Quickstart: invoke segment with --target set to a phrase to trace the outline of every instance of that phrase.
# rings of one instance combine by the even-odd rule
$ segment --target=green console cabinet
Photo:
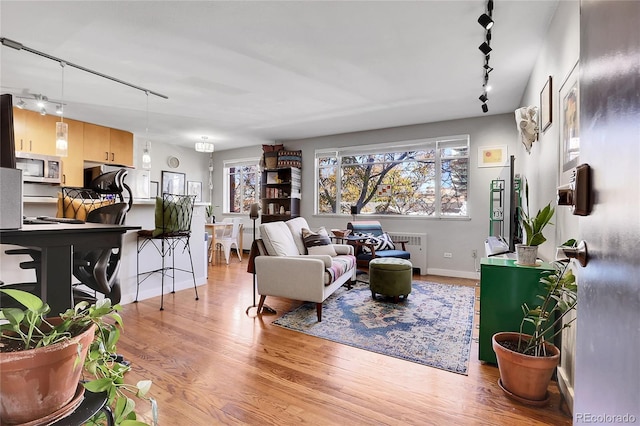
[[[490,257],[481,259],[480,306],[479,351],[479,360],[496,364],[496,358],[492,346],[492,337],[496,332],[513,331],[519,331],[523,313],[520,305],[526,302],[530,307],[539,305],[540,301],[536,296],[542,293],[543,286],[539,281],[543,271],[554,271],[551,264],[543,262],[540,266],[534,267],[516,265],[513,259]],[[525,328],[525,332],[532,331]]]

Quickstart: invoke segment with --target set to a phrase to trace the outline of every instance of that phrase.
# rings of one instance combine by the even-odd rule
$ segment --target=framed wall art
[[[160,195],[159,192],[159,182],[155,181],[150,181],[150,197],[157,197]]]
[[[198,181],[187,181],[187,195],[194,195],[196,196],[195,201],[197,202],[201,202],[202,200],[202,182]]]
[[[478,167],[504,167],[508,165],[508,149],[507,145],[502,145],[498,146],[488,146],[478,147]]]
[[[552,76],[549,76],[540,94],[540,111],[539,118],[540,128],[540,132],[544,132],[548,128],[551,126],[552,122]]]
[[[560,133],[560,147],[561,151],[560,156],[562,164],[562,171],[565,172],[576,166],[578,162],[580,147],[579,122],[579,80],[578,64],[577,62],[563,83],[559,91]]]
[[[185,173],[174,172],[166,171],[162,171],[162,194],[168,193],[172,194],[181,195],[185,195]]]

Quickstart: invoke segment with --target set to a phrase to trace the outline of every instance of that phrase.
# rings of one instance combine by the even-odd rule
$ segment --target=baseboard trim
[[[161,295],[161,285],[159,281],[159,274],[158,276],[158,281],[147,281],[141,284],[138,299],[139,301],[156,297]],[[175,283],[175,291],[188,290],[193,290],[193,282],[190,278],[186,280]],[[123,293],[122,296],[121,305],[132,303],[135,301],[135,281],[132,289],[133,293]],[[165,278],[165,296],[171,292],[171,278]],[[196,286],[201,286],[208,283],[206,277],[196,277]]]
[[[433,275],[461,278],[472,279],[480,279],[480,275],[478,272],[464,271],[452,270],[433,268],[428,268],[428,274]]]
[[[557,367],[557,381],[558,387],[561,393],[565,400],[570,413],[573,414],[574,396],[574,389],[572,385],[568,379],[565,369],[561,367]]]

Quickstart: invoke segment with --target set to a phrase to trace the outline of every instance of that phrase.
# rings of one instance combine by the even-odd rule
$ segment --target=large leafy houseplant
[[[577,308],[577,287],[575,277],[571,269],[569,259],[553,262],[554,271],[545,271],[539,281],[544,285],[545,292],[537,296],[542,302],[538,306],[531,308],[525,302],[522,306],[523,316],[520,329],[520,338],[518,344],[517,351],[521,353],[536,356],[547,356],[545,342],[551,341],[566,328],[570,327],[576,318],[570,320],[563,324],[563,320],[566,315]],[[531,324],[534,330],[530,338],[524,338],[523,331],[525,324]],[[568,246],[574,242],[568,242],[563,245]]]
[[[527,246],[538,246],[547,241],[543,234],[543,231],[546,226],[552,224],[551,220],[554,214],[555,210],[550,203],[537,212],[535,216],[530,216],[527,206],[527,211],[521,210],[521,222],[525,232],[526,236],[525,242]]]
[[[551,220],[556,210],[549,203],[543,208],[537,211],[535,216],[530,216],[528,203],[529,197],[529,188],[527,183],[525,187],[526,208],[518,207],[519,222],[524,230],[526,237],[523,244],[516,244],[517,261],[519,265],[532,266],[536,266],[537,262],[538,246],[545,242],[547,238],[542,234],[545,227],[552,224]]]
[[[570,327],[576,318],[564,322],[565,317],[571,312],[577,309],[577,288],[575,276],[570,268],[570,261],[566,259],[553,262],[554,271],[543,271],[540,280],[544,290],[537,297],[541,301],[539,305],[531,308],[526,302],[522,306],[523,316],[519,332],[505,332],[495,334],[492,339],[492,345],[497,357],[500,374],[500,385],[508,394],[523,402],[532,404],[545,403],[548,385],[559,361],[560,351],[552,342],[564,329]],[[533,328],[531,334],[525,334],[524,329],[528,324]],[[563,246],[575,246],[575,240],[569,240]]]
[[[124,383],[124,374],[130,370],[130,366],[119,357],[114,355],[122,326],[122,319],[118,313],[121,305],[112,305],[110,299],[102,299],[93,304],[83,301],[61,314],[59,318],[49,319],[50,307],[35,295],[20,290],[4,289],[1,291],[21,304],[25,308],[6,307],[0,310],[0,350],[0,354],[11,352],[29,351],[61,344],[92,327],[96,330],[84,360],[80,356],[82,346],[78,343],[76,363],[83,362],[84,387],[93,392],[106,392],[117,425],[128,426],[135,426],[147,424],[136,420],[135,401],[126,394],[150,401],[152,408],[153,424],[157,424],[157,408],[154,400],[145,396],[152,383],[147,380],[140,381],[135,385]],[[102,424],[105,418],[99,413],[91,420],[90,424]]]

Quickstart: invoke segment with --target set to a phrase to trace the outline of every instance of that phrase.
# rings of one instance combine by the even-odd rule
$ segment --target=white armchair
[[[268,256],[258,256],[255,260],[255,267],[257,282],[257,289],[260,296],[258,312],[261,312],[266,296],[273,296],[305,301],[316,303],[318,321],[322,320],[322,302],[337,289],[346,283],[350,284],[355,281],[356,273],[356,264],[352,246],[340,244],[329,244],[335,251],[336,255],[332,256],[328,254],[308,254],[302,234],[302,229],[310,229],[304,218],[296,218],[285,222],[273,222],[260,225],[260,233],[262,241],[267,252]],[[327,247],[327,251],[332,251]]]

